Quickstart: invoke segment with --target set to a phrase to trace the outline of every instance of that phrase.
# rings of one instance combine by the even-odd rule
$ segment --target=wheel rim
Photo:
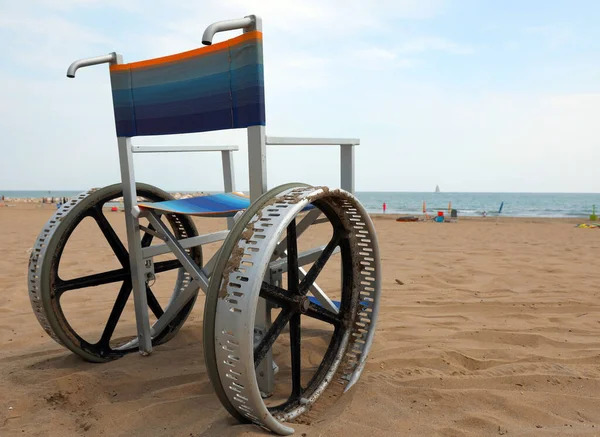
[[[250,205],[238,219],[219,251],[206,296],[203,321],[203,339],[205,363],[210,380],[221,403],[233,417],[242,422],[249,420],[241,415],[230,401],[224,388],[221,384],[216,356],[215,327],[219,291],[223,272],[229,259],[229,254],[234,250],[239,236],[243,233],[248,222],[257,212],[275,196],[287,189],[309,186],[301,183],[289,183],[274,188],[265,193]]]
[[[59,222],[50,235],[39,235],[37,249],[41,240],[48,243],[30,260],[30,272],[40,272],[30,284],[30,296],[40,323],[53,338],[84,358],[91,361],[104,361],[116,358],[137,349],[130,341],[117,346],[111,345],[111,340],[132,291],[128,252],[104,214],[102,209],[105,204],[123,195],[118,184],[84,194],[57,213],[49,222]],[[60,264],[67,242],[77,228],[86,218],[92,218],[99,228],[120,264],[121,268],[67,280],[60,279]],[[98,341],[91,343],[78,334],[66,317],[60,301],[64,294],[91,287],[121,283],[116,299]],[[184,322],[195,301],[195,296],[168,326],[153,338],[153,344],[159,344],[169,340]],[[154,264],[156,275],[170,270],[180,269],[174,289],[174,295],[189,285],[189,275],[184,274],[178,260],[160,261]],[[166,217],[178,238],[196,234],[193,224],[185,218],[171,215]],[[170,198],[168,194],[146,184],[138,184],[137,195],[151,201],[158,201]],[[145,285],[149,309],[158,320],[163,315],[164,311],[149,285]],[[143,247],[149,246],[154,238],[151,234],[145,233],[140,241]],[[201,249],[192,251],[192,256],[201,264]],[[44,311],[40,311],[40,296]]]
[[[301,282],[298,276],[298,252],[296,232],[296,218],[294,217],[286,227],[288,284],[285,289],[264,283],[260,292],[261,297],[282,307],[281,312],[259,344],[254,349],[254,362],[256,368],[270,347],[281,334],[286,322],[289,326],[292,381],[291,393],[288,399],[279,405],[268,407],[269,412],[276,417],[296,417],[304,411],[294,411],[305,404],[304,399],[310,399],[324,382],[332,366],[336,361],[336,354],[347,343],[349,326],[352,317],[356,312],[356,298],[353,302],[352,290],[354,278],[352,274],[352,255],[347,232],[341,221],[326,203],[316,201],[312,204],[326,215],[334,229],[334,234],[322,254]],[[311,317],[331,324],[334,330],[327,348],[318,368],[306,386],[302,388],[301,343],[302,345],[302,317]],[[307,297],[310,287],[315,281],[319,273],[328,261],[336,247],[340,247],[342,262],[342,289],[339,314],[335,314],[309,301]]]
[[[369,349],[375,324],[380,287],[378,250],[372,223],[356,199],[345,191],[306,187],[286,190],[275,196],[257,213],[241,218],[240,222],[245,221],[245,231],[231,234],[228,238],[237,239],[237,245],[228,258],[228,267],[214,273],[211,284],[219,282],[214,333],[214,358],[219,370],[219,382],[227,397],[226,408],[235,408],[235,415],[281,434],[290,434],[294,430],[282,424],[307,411],[333,380],[346,384],[359,375]],[[298,277],[297,244],[290,244],[288,248],[288,286],[284,289],[263,282],[268,265],[282,234],[287,233],[287,241],[295,241],[296,216],[309,204],[318,207],[333,225],[334,231],[332,238],[301,282]],[[256,379],[255,366],[289,323],[292,366],[291,394],[287,400],[275,407],[267,407],[261,397]],[[328,322],[335,326],[330,342],[318,368],[306,386],[301,386],[300,348],[302,317],[309,317]],[[309,286],[316,278],[336,245],[340,245],[342,261],[342,295],[339,316],[305,299]],[[283,309],[259,345],[254,349],[250,326],[254,326],[255,311],[259,295],[280,305]],[[360,274],[367,267],[368,275]]]

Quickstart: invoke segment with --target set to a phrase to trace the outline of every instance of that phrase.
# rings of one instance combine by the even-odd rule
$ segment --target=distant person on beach
[[[483,211],[482,216],[485,218],[487,216],[487,212],[485,211]]]
[[[383,212],[385,215],[387,207],[387,206],[385,202],[384,202],[382,208],[383,208]]]

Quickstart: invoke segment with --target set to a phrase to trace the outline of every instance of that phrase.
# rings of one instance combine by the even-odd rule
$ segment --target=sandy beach
[[[396,223],[393,216],[374,218],[381,249],[383,273],[383,297],[376,338],[361,380],[352,390],[327,408],[311,414],[306,423],[295,424],[296,436],[597,436],[600,430],[600,230],[574,228],[582,220],[493,218],[459,219],[458,223]],[[48,337],[37,322],[30,305],[27,290],[28,252],[43,226],[55,209],[50,205],[20,205],[0,208],[0,296],[0,436],[240,436],[269,435],[255,426],[237,424],[219,404],[204,368],[202,337],[202,296],[178,336],[145,358],[136,353],[106,364],[87,364]],[[83,247],[76,258],[67,260],[78,273],[111,268],[115,261],[97,233],[75,235]],[[98,293],[80,296],[73,302],[74,322],[85,328],[106,319]],[[196,219],[202,233],[226,228],[222,219]],[[121,212],[109,217],[121,236],[125,228]],[[122,321],[123,330],[135,326],[132,315]],[[217,248],[210,246],[205,253],[206,260]]]

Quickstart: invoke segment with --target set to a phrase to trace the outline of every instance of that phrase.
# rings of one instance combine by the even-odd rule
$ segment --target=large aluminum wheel
[[[209,375],[219,398],[226,409],[240,421],[251,422],[282,435],[292,434],[293,429],[283,424],[309,411],[332,382],[334,390],[349,389],[360,376],[373,338],[379,305],[380,285],[379,255],[376,235],[370,218],[356,198],[345,191],[289,183],[270,191],[255,202],[239,219],[225,241],[217,260],[207,295],[204,317],[205,359]],[[280,353],[278,359],[290,358],[289,372],[278,371],[275,386],[287,394],[266,402],[257,377],[257,368],[266,358],[276,342],[283,337],[287,337],[280,343],[289,349],[289,355]],[[306,329],[314,320],[324,324],[330,331],[318,363],[304,363],[302,357]],[[314,282],[338,251],[340,259],[339,291],[337,306]],[[316,221],[332,228],[329,242],[316,250],[299,253],[298,237]],[[263,298],[270,308],[277,308],[279,312],[268,329],[256,339],[257,312]],[[285,266],[287,281],[272,281],[275,265]],[[312,265],[306,272],[300,265],[310,254],[314,254]]]
[[[121,184],[116,184],[84,193],[63,205],[46,224],[35,243],[29,263],[29,296],[35,314],[42,327],[53,339],[87,361],[103,362],[115,359],[138,349],[135,327],[130,323],[133,330],[114,339],[116,326],[125,315],[134,318],[132,308],[125,309],[132,300],[132,286],[127,245],[117,234],[106,214],[106,207],[123,195]],[[109,251],[113,268],[95,273],[66,278],[62,265],[71,264],[78,268],[80,263],[77,258],[61,263],[65,257],[65,247],[69,251],[72,238],[80,229],[84,247],[95,244],[85,238],[86,233],[95,231],[99,233]],[[176,271],[173,285],[165,284],[170,298],[161,305],[153,290],[154,284],[146,284],[146,291],[149,310],[156,320],[160,319],[170,303],[190,285],[191,277],[176,259],[154,262],[157,285],[162,285],[160,275],[171,270]],[[87,292],[95,299],[95,308],[107,314],[106,320],[96,326],[84,319],[84,324],[75,325],[83,318],[80,313],[85,302],[71,311],[65,311],[64,296],[77,298]],[[153,345],[163,344],[173,338],[187,318],[195,302],[198,290],[196,289],[191,300],[184,306],[167,326],[159,332],[155,332],[152,341]],[[197,236],[197,231],[190,217],[173,214],[164,217],[177,239]],[[173,196],[153,186],[139,183],[137,187],[137,197],[149,201],[171,200]],[[200,246],[188,250],[195,262],[202,265],[202,252]],[[140,235],[142,248],[150,246],[154,237],[150,232]],[[81,246],[72,250],[75,257],[80,257]],[[88,253],[99,251],[94,247],[87,247]],[[94,265],[89,259],[85,265]],[[75,317],[67,316],[75,311]]]

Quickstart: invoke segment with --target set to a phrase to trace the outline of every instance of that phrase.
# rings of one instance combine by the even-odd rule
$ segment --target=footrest
[[[322,306],[321,304],[316,297],[310,296],[308,298],[310,302],[317,305]],[[339,309],[340,307],[340,302],[338,301],[332,301],[335,306]],[[361,301],[360,304],[366,307],[368,306],[368,302],[366,301]]]
[[[139,203],[139,208],[158,211],[165,213],[171,213],[210,217],[232,217],[239,211],[247,209],[250,204],[250,198],[241,193],[222,193],[218,194],[158,202]]]
[[[314,297],[313,296],[309,296],[308,298],[310,302],[316,305],[322,306],[320,302]],[[335,306],[339,309],[340,307],[340,302],[338,301],[332,301]]]

